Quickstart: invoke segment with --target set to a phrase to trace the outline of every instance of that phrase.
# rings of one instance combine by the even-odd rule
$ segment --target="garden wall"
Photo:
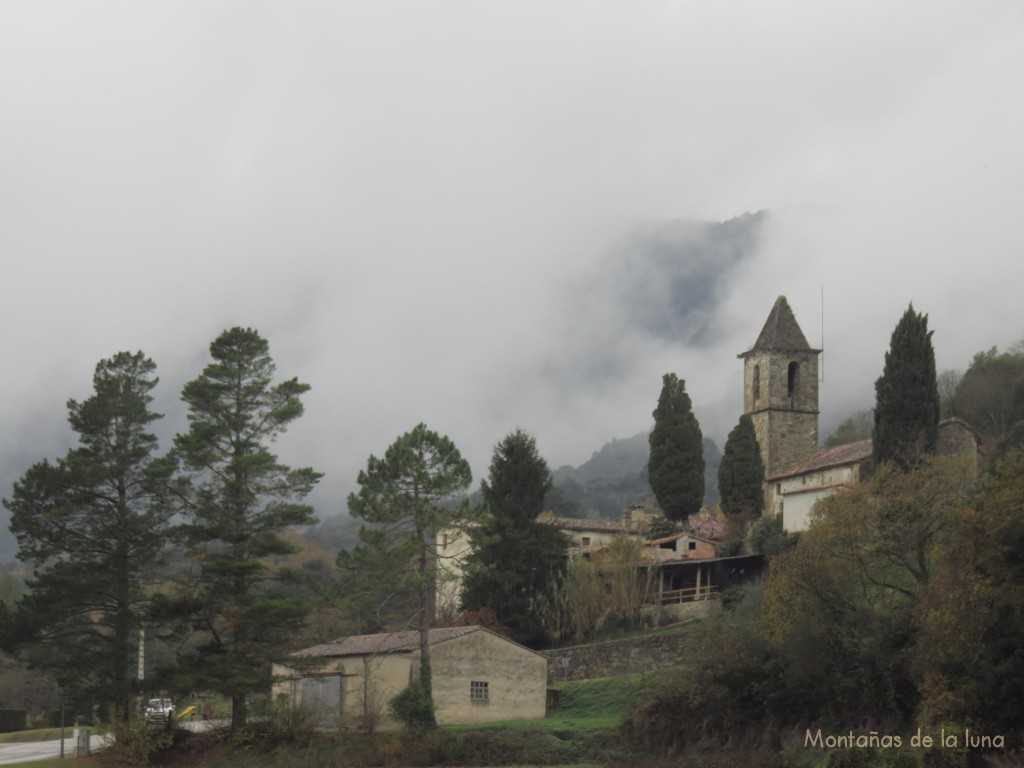
[[[617,676],[650,671],[679,663],[683,647],[688,637],[687,633],[654,634],[551,650],[542,652],[548,657],[548,684],[563,680],[578,680]],[[709,602],[693,603],[690,616],[707,614],[716,603]]]

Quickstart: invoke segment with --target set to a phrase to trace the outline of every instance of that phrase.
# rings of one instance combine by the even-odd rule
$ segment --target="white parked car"
[[[174,706],[171,700],[167,698],[154,698],[149,700],[146,709],[146,721],[164,721],[168,720],[173,716]]]

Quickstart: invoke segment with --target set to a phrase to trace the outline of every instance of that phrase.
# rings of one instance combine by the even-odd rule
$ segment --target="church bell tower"
[[[744,412],[752,417],[767,477],[807,459],[818,451],[818,370],[820,350],[811,348],[801,330],[785,297],[779,295],[753,347],[739,356],[744,362]]]

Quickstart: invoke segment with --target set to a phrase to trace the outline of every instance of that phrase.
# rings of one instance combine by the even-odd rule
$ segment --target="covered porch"
[[[659,564],[654,579],[653,589],[649,590],[647,604],[669,605],[717,598],[723,589],[739,584],[748,583],[757,579],[762,575],[766,564],[763,555],[747,555],[719,558],[693,559]]]

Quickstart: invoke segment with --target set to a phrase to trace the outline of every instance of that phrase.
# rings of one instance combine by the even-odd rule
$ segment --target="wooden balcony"
[[[649,602],[656,605],[667,605],[714,599],[719,597],[719,588],[712,584],[705,584],[698,587],[694,587],[656,592],[649,596]]]

